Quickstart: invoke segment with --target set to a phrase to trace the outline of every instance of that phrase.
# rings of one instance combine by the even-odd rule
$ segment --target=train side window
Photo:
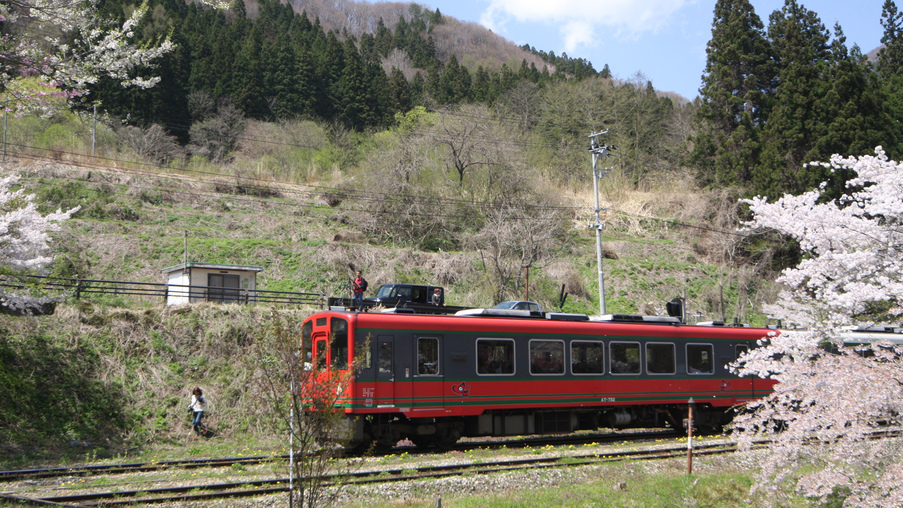
[[[349,343],[348,324],[345,319],[332,317],[331,322],[331,338],[330,347],[332,368],[339,370],[347,369],[348,365]]]
[[[711,374],[714,372],[713,347],[711,344],[687,344],[686,349],[687,356],[686,358],[687,374]]]
[[[313,322],[308,319],[302,326],[300,349],[301,356],[300,360],[303,366],[304,370],[311,370],[313,366],[312,353],[313,348],[312,339],[312,334]]]
[[[646,343],[646,370],[648,374],[674,374],[676,370],[675,347],[673,343]]]
[[[366,370],[371,368],[372,364],[372,342],[368,336],[361,341],[355,341],[354,345],[355,355],[353,359],[355,368]]]
[[[530,374],[564,374],[564,342],[557,340],[531,340],[529,345],[530,349]]]
[[[571,371],[575,374],[600,374],[604,373],[604,355],[602,342],[578,341],[571,341]]]
[[[612,374],[639,374],[641,362],[640,359],[640,347],[639,343],[612,342],[609,346],[611,367],[610,368]]]
[[[739,344],[735,346],[735,356],[734,361],[738,360],[741,355],[747,353],[749,349],[748,345],[743,344]]]
[[[503,374],[512,374],[515,372],[514,359],[514,341],[510,339],[478,339],[476,342],[478,363],[477,368],[478,374],[496,375]]]
[[[430,337],[419,337],[417,341],[418,360],[417,361],[418,368],[417,372],[421,375],[437,375],[439,372],[439,339]]]

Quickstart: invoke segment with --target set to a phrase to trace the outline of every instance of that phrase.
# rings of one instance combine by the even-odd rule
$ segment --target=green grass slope
[[[263,266],[258,289],[343,295],[354,270],[363,268],[373,288],[390,281],[446,285],[449,305],[492,306],[499,293],[487,276],[487,253],[476,245],[432,252],[367,236],[354,219],[369,203],[338,191],[341,186],[319,187],[269,181],[251,186],[239,178],[193,172],[135,170],[43,163],[16,167],[28,192],[36,193],[43,209],[83,207],[55,240],[54,276],[164,283],[163,268],[187,261]],[[311,308],[201,304],[168,308],[158,299],[120,295],[87,295],[78,301],[70,293],[52,316],[31,317],[0,316],[0,383],[6,395],[0,399],[0,445],[6,458],[25,460],[96,449],[108,454],[180,439],[187,433],[186,401],[193,386],[200,385],[212,397],[216,429],[229,439],[248,440],[272,433],[273,423],[260,383],[260,357],[249,353],[270,347],[266,326],[274,312],[298,320],[317,309]],[[618,188],[616,181],[603,191],[609,206],[603,248],[608,313],[663,314],[665,302],[686,292],[694,319],[740,319],[760,325],[765,324],[757,306],[775,291],[739,254],[732,223],[736,209],[730,196],[663,187],[646,193]],[[570,294],[561,309],[566,312],[599,313],[595,238],[581,217],[575,217],[572,230],[542,263],[521,274],[507,295],[539,301],[547,308],[558,309],[561,286]],[[571,201],[587,202],[587,196],[572,196]]]

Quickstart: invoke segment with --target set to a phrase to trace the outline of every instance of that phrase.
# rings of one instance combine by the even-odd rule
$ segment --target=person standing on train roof
[[[362,271],[358,270],[357,275],[352,284],[353,294],[353,304],[358,311],[363,311],[363,295],[367,288],[368,283],[362,275]]]
[[[434,288],[434,293],[431,298],[431,302],[433,305],[440,306],[442,303],[442,297],[440,288]]]

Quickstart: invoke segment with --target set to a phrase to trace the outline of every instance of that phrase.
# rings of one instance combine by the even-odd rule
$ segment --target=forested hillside
[[[483,306],[514,298],[528,298],[562,311],[597,313],[595,238],[586,226],[594,217],[588,134],[607,130],[601,141],[614,147],[601,165],[612,170],[600,180],[607,312],[661,314],[665,301],[686,292],[694,319],[739,320],[765,325],[761,304],[774,299],[773,276],[800,256],[792,242],[737,232],[746,212],[737,199],[754,193],[774,196],[827,182],[836,197],[846,176],[802,164],[837,152],[856,156],[883,145],[890,157],[900,158],[903,97],[903,19],[890,0],[884,7],[885,44],[873,66],[857,47],[847,48],[839,27],[830,35],[816,15],[790,0],[764,24],[746,0],[717,1],[701,97],[689,103],[654,89],[642,75],[615,80],[607,66],[599,73],[589,62],[509,43],[419,5],[335,3],[345,10],[307,3],[292,6],[268,0],[218,10],[200,3],[156,0],[136,32],[146,44],[170,37],[177,47],[134,75],[162,78],[152,89],[125,88],[111,76],[87,83],[84,90],[56,90],[37,114],[26,100],[41,85],[4,67],[19,115],[4,119],[6,166],[23,175],[21,186],[36,194],[42,213],[80,206],[55,241],[54,276],[160,282],[160,269],[182,262],[187,251],[192,261],[260,265],[262,289],[343,294],[354,270],[363,268],[373,286],[385,282],[437,283],[448,287],[449,304]],[[0,322],[6,337],[15,333],[28,347],[4,345],[12,375],[46,348],[58,353],[46,369],[83,364],[108,375],[91,342],[127,361],[100,383],[147,391],[149,402],[165,398],[167,406],[158,412],[136,403],[129,417],[141,423],[140,437],[174,432],[180,383],[210,375],[229,402],[244,409],[241,390],[217,367],[190,363],[199,350],[221,341],[238,350],[259,338],[262,310],[236,311],[215,323],[218,310],[169,311],[155,301],[112,297],[66,302],[56,318]],[[101,2],[102,12],[122,20],[132,7],[112,0]],[[114,404],[103,389],[90,385],[99,415]],[[55,420],[54,432],[62,432],[71,414]],[[229,426],[248,425],[237,412]],[[182,348],[187,335],[204,337]]]
[[[101,111],[144,130],[157,123],[191,153],[226,162],[234,149],[231,112],[256,120],[310,119],[362,133],[395,125],[396,117],[420,105],[432,111],[468,104],[490,107],[561,155],[585,146],[587,134],[609,128],[615,138],[615,163],[638,183],[648,172],[661,175],[681,166],[689,167],[701,185],[736,188],[740,193],[776,196],[809,188],[827,180],[836,197],[847,175],[832,175],[819,168],[802,168],[809,161],[827,159],[833,152],[861,156],[882,145],[893,158],[901,149],[899,74],[900,16],[893,1],[887,1],[881,20],[886,32],[876,62],[869,62],[859,47],[848,47],[840,24],[828,31],[816,13],[791,0],[768,17],[767,27],[747,0],[718,1],[700,97],[692,104],[652,88],[642,75],[619,79],[607,86],[616,93],[598,93],[613,75],[606,64],[600,73],[588,62],[525,45],[522,49],[476,25],[463,23],[418,4],[308,1],[290,4],[267,0],[248,3],[234,2],[228,11],[176,1],[158,1],[142,24],[140,35],[148,43],[169,36],[178,46],[144,74],[161,76],[160,84],[148,90],[125,89],[108,77],[74,100],[85,111],[99,104]],[[102,7],[111,15],[124,16],[130,9],[118,0],[106,0]],[[639,101],[639,108],[619,108],[618,101]],[[211,137],[225,140],[211,147]]]
[[[522,80],[532,83],[550,82],[555,74],[554,66],[543,63],[538,57],[481,28],[472,27],[409,3],[402,11],[397,4],[378,4],[386,8],[352,17],[349,12],[346,23],[337,22],[334,7],[327,9],[314,2],[309,5],[314,15],[275,0],[265,0],[251,4],[253,14],[247,12],[243,2],[235,2],[227,13],[195,3],[160,2],[146,20],[140,33],[148,42],[168,36],[178,45],[158,66],[145,72],[162,77],[157,87],[144,91],[125,90],[109,77],[78,100],[85,107],[99,103],[111,114],[126,117],[135,125],[159,124],[187,142],[191,123],[206,121],[205,114],[189,102],[192,94],[208,97],[215,102],[228,101],[249,118],[266,120],[302,117],[339,121],[348,129],[360,130],[391,125],[395,114],[406,112],[416,105],[445,105],[472,102],[492,103]],[[113,13],[128,11],[128,6],[111,0],[104,7]],[[580,75],[595,74],[587,62]],[[369,21],[363,26],[352,23],[351,19]],[[375,17],[381,12],[394,18]],[[565,79],[560,71],[554,79]]]
[[[778,195],[827,182],[836,197],[844,175],[833,175],[821,166],[804,167],[809,160],[826,160],[831,153],[862,154],[881,144],[892,158],[900,145],[900,130],[894,128],[899,96],[900,15],[890,0],[884,9],[885,44],[873,66],[857,47],[847,48],[839,26],[831,37],[816,14],[791,1],[770,16],[767,29],[747,1],[718,1],[701,97],[692,103],[677,101],[656,90],[641,76],[613,80],[607,67],[598,73],[589,62],[527,46],[520,48],[417,4],[305,3],[294,5],[265,0],[218,9],[199,3],[156,1],[137,31],[148,43],[169,36],[177,47],[141,73],[162,78],[150,89],[125,88],[111,78],[102,78],[74,98],[75,114],[23,118],[10,123],[8,137],[12,153],[73,159],[87,154],[85,112],[97,106],[103,116],[90,150],[118,164],[195,174],[213,173],[234,180],[233,190],[248,193],[287,183],[315,189],[325,205],[334,208],[340,224],[367,242],[437,252],[481,249],[504,237],[500,230],[517,230],[526,243],[507,241],[482,263],[496,265],[493,297],[515,295],[524,287],[527,268],[542,264],[573,247],[575,229],[589,220],[587,134],[607,130],[604,142],[614,147],[603,163],[611,167],[608,205],[630,201],[626,196],[667,187],[700,187],[713,208],[691,218],[694,226],[717,226],[719,235],[732,229],[743,212],[733,204],[737,197],[754,194]],[[733,270],[752,264],[764,276],[795,258],[793,245],[762,244],[755,238],[699,250],[699,255]],[[638,222],[674,218],[674,206],[607,207],[604,220]],[[115,0],[107,0],[101,8],[111,16],[123,16],[130,10]],[[460,60],[452,48],[464,47]]]

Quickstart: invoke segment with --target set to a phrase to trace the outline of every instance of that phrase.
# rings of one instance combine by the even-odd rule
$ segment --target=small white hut
[[[256,275],[264,269],[258,266],[227,265],[219,264],[190,262],[163,269],[162,273],[167,274],[167,305],[175,305],[210,301],[244,303],[256,301]]]

